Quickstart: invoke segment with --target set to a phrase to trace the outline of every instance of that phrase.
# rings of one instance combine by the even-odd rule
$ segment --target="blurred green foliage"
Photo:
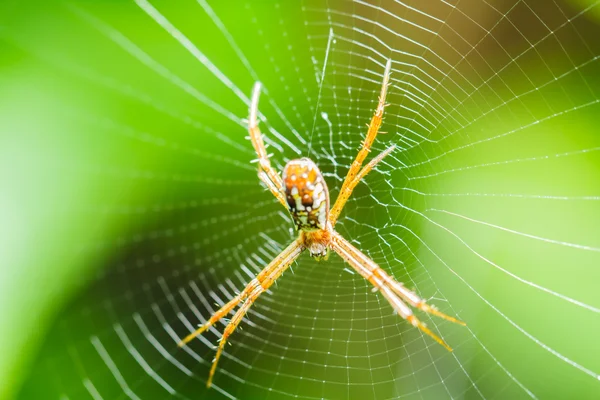
[[[151,313],[147,306],[155,301],[171,323],[178,321],[158,280],[167,275],[173,292],[195,279],[212,288],[230,275],[265,241],[260,232],[283,244],[291,238],[277,207],[256,181],[251,145],[244,140],[247,105],[132,2],[6,2],[0,6],[0,260],[0,377],[0,398],[44,398],[49,392],[68,393],[84,379],[112,380],[102,359],[88,349],[90,337],[98,335],[114,346],[110,333],[116,323],[132,326],[131,315]],[[597,7],[572,22],[577,32],[556,31],[558,44],[537,45],[538,57],[523,57],[458,109],[461,115],[474,116],[498,106],[451,137],[396,156],[386,175],[372,173],[349,206],[339,230],[355,240],[379,262],[407,280],[430,273],[439,286],[417,281],[420,291],[431,294],[440,289],[469,325],[469,331],[443,326],[469,376],[476,376],[481,393],[506,398],[525,395],[476,343],[481,340],[509,372],[540,397],[591,398],[599,393],[599,382],[536,343],[486,304],[486,300],[546,346],[593,371],[600,371],[600,355],[595,346],[600,324],[596,313],[546,293],[552,290],[594,306],[600,305],[598,251],[563,245],[567,242],[600,249],[598,202],[573,198],[599,195],[600,167],[598,125],[600,88]],[[236,332],[236,356],[254,368],[231,362],[225,365],[231,376],[245,377],[227,389],[240,398],[264,397],[266,386],[307,397],[392,397],[413,387],[426,398],[447,396],[440,385],[431,358],[438,360],[440,369],[452,368],[452,357],[434,347],[425,351],[413,339],[420,335],[397,321],[357,277],[344,273],[341,261],[335,257],[325,265],[303,258],[296,273],[283,278],[266,310],[278,305],[282,323],[268,326],[279,334],[268,341],[289,350],[278,359],[260,338],[262,330],[249,325],[248,336]],[[323,17],[313,4],[240,3],[211,5],[269,91],[261,101],[261,112],[269,118],[262,130],[275,142],[277,132],[293,145],[272,148],[278,166],[307,148],[318,89],[315,76],[320,70],[329,26],[310,22]],[[348,73],[370,76],[379,69],[369,58],[355,56],[366,50],[338,41],[332,54],[321,107],[333,120],[337,159],[326,157],[331,143],[328,124],[320,118],[312,142],[334,194],[362,136],[360,130],[376,99],[377,85]],[[153,2],[247,97],[255,79],[198,2]],[[187,361],[195,376],[184,381],[179,371],[163,371],[185,396],[220,396],[217,391],[205,392],[202,380],[213,352],[205,349],[202,363]],[[392,90],[386,122],[389,134],[379,138],[378,149],[397,141],[406,118],[401,92]],[[556,244],[471,222],[439,210],[445,210],[535,236],[556,239]],[[478,397],[469,382],[457,377],[446,384],[465,397]],[[135,392],[142,398],[153,398],[156,389],[133,372],[128,381],[142,380]],[[547,290],[536,290],[483,261],[478,254]],[[506,55],[483,45],[487,63],[499,69]],[[566,200],[475,195],[479,193],[561,196]],[[285,361],[322,353],[314,368]],[[302,139],[297,138],[269,100],[276,100]],[[452,230],[453,235],[398,205],[414,209]],[[510,54],[511,33],[494,32]],[[357,12],[356,5],[334,2],[329,7]],[[401,39],[385,37],[392,48],[406,49]],[[554,83],[548,71],[571,72]],[[115,383],[105,383],[109,395],[121,396]],[[575,15],[582,1],[561,5]],[[501,104],[532,87],[540,87],[508,104]],[[352,393],[342,384],[319,383],[353,381]],[[160,364],[164,356],[154,352],[151,364]],[[482,144],[458,152],[453,150],[478,141]],[[363,43],[384,53],[376,40]],[[117,361],[132,369],[122,352]],[[560,156],[581,149],[590,150],[575,156]],[[328,352],[346,354],[348,358],[327,357]],[[370,388],[369,379],[387,383]],[[369,18],[388,18],[367,10]],[[229,116],[219,113],[212,102],[221,106]],[[457,129],[448,117],[447,132]],[[372,367],[369,377],[356,372]],[[288,376],[306,376],[305,384]],[[160,332],[160,320],[149,331]],[[341,302],[328,301],[335,292]],[[403,259],[402,268],[389,264]],[[254,357],[264,347],[266,357]],[[273,371],[283,372],[275,383]],[[486,168],[463,168],[486,163]],[[359,88],[351,96],[345,88]]]

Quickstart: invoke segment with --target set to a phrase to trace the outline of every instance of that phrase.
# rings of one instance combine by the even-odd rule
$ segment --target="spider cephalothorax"
[[[203,325],[180,342],[181,347],[226,316],[239,304],[244,302],[225,328],[206,385],[211,385],[217,364],[228,338],[237,327],[255,300],[273,284],[305,249],[316,259],[326,259],[329,249],[333,250],[379,291],[400,316],[451,351],[449,346],[417,319],[410,306],[460,324],[464,323],[444,314],[398,282],[378,265],[338,233],[334,229],[337,219],[355,187],[375,166],[395,149],[394,144],[372,159],[368,164],[363,166],[365,160],[381,126],[391,65],[391,60],[387,60],[379,101],[360,151],[351,165],[333,207],[329,208],[329,194],[324,178],[315,163],[306,157],[287,162],[281,178],[270,163],[258,124],[257,114],[260,83],[255,83],[248,122],[249,135],[259,160],[258,176],[279,202],[289,209],[298,232],[298,237],[266,266],[243,290],[212,315]]]

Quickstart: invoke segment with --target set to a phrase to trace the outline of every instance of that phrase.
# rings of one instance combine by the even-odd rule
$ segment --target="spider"
[[[381,293],[400,316],[432,338],[448,350],[453,351],[444,341],[426,327],[414,314],[408,305],[458,324],[465,325],[465,323],[444,314],[387,274],[383,269],[334,230],[337,219],[355,187],[380,161],[394,150],[395,146],[391,146],[362,167],[382,123],[391,65],[391,58],[386,64],[378,105],[369,125],[366,137],[344,180],[338,197],[331,210],[329,194],[326,183],[317,165],[307,157],[289,161],[284,168],[282,176],[271,166],[257,121],[258,100],[261,86],[259,81],[254,85],[249,113],[248,125],[249,137],[258,156],[258,176],[280,203],[289,210],[299,236],[266,266],[242,291],[212,315],[209,320],[181,341],[178,346],[183,346],[215,324],[242,302],[240,307],[224,330],[207,381],[207,387],[211,386],[218,362],[227,341],[257,298],[270,287],[299,256],[305,249],[317,260],[328,259],[328,250],[333,250],[374,286],[373,290]]]

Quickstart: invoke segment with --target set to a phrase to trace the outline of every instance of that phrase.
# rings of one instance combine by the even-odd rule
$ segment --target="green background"
[[[238,53],[200,1],[152,2],[240,92],[236,93],[135,4],[127,1],[23,2],[9,0],[0,4],[0,284],[0,398],[90,398],[90,381],[103,398],[126,398],[93,342],[97,337],[139,398],[171,397],[134,359],[118,333],[121,328],[142,357],[183,398],[224,397],[224,393],[241,398],[362,398],[527,397],[527,390],[539,398],[598,398],[600,272],[600,169],[598,124],[600,112],[600,8],[592,2],[460,2],[454,12],[443,5],[408,3],[446,21],[439,24],[397,3],[380,2],[377,9],[351,2],[251,2],[211,3],[211,8],[239,48]],[[338,256],[320,265],[305,255],[256,308],[257,312],[233,337],[215,381],[222,391],[203,388],[217,333],[192,346],[201,361],[178,349],[164,326],[171,326],[180,338],[188,331],[176,315],[180,311],[195,325],[197,319],[180,291],[191,293],[191,281],[203,293],[225,286],[225,294],[241,288],[240,265],[259,267],[292,239],[291,225],[282,209],[258,183],[244,123],[251,86],[259,78],[267,91],[259,103],[274,163],[280,169],[289,159],[306,155],[309,143],[334,197],[360,142],[376,100],[385,57],[392,57],[395,69],[383,131],[373,148],[380,151],[392,143],[406,148],[421,135],[430,139],[415,148],[396,152],[356,190],[337,229],[409,287],[415,287],[443,310],[469,323],[467,329],[424,318],[456,351],[447,353],[404,323],[357,275],[348,274]],[[311,133],[330,26],[337,38],[330,51],[315,127]],[[155,349],[145,332],[149,332],[192,376],[184,374]],[[418,109],[416,121],[410,99],[428,94],[429,106]],[[423,127],[423,118],[440,122],[430,133]],[[587,308],[559,298],[555,292],[586,304]],[[396,32],[426,45],[422,48],[392,33]],[[432,28],[435,37],[405,21]],[[507,275],[499,266],[540,288]],[[204,304],[197,304],[204,318],[210,314]],[[332,127],[320,116],[327,111]]]

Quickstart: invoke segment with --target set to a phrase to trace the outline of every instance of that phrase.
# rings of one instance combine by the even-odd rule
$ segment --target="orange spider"
[[[241,302],[244,301],[225,329],[219,344],[208,378],[207,387],[211,386],[218,362],[228,338],[232,334],[256,299],[271,286],[305,249],[318,260],[327,258],[329,249],[333,250],[375,287],[387,300],[400,316],[421,330],[450,351],[453,351],[445,342],[421,323],[408,305],[458,324],[465,325],[463,322],[442,313],[433,306],[429,305],[415,293],[396,281],[372,260],[361,252],[334,230],[337,219],[355,187],[381,160],[395,149],[394,144],[374,158],[365,166],[361,168],[382,123],[391,65],[391,60],[388,60],[386,66],[378,105],[370,123],[367,135],[357,156],[347,174],[335,204],[329,209],[329,194],[326,183],[317,165],[308,158],[295,159],[288,162],[281,177],[271,165],[268,157],[257,121],[258,100],[260,92],[260,82],[254,85],[250,109],[248,131],[259,161],[258,176],[282,205],[289,210],[298,231],[298,237],[249,283],[244,290],[213,314],[207,322],[180,342],[178,346],[183,346],[224,317]]]

